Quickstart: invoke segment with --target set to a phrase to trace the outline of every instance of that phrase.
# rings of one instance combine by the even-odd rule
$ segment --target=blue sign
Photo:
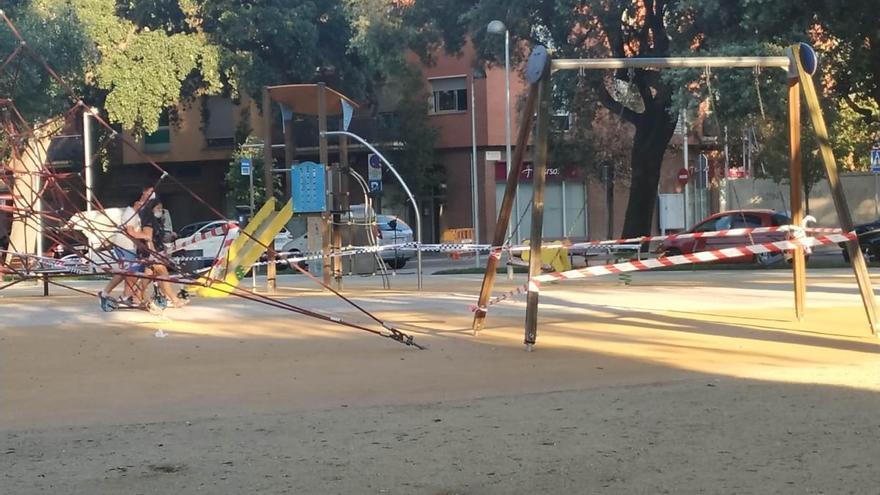
[[[383,184],[381,180],[368,180],[370,190],[370,194],[382,194]]]
[[[291,166],[291,183],[293,202],[294,213],[321,213],[327,211],[326,169],[324,165],[312,162],[304,162]]]
[[[241,171],[241,175],[245,176],[249,176],[251,173],[251,160],[249,159],[241,159],[240,163]]]
[[[871,172],[875,174],[880,174],[880,148],[873,148],[870,153]]]

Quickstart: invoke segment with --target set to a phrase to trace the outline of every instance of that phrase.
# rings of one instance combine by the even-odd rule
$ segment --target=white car
[[[367,208],[363,204],[351,205],[350,221],[357,225],[373,224],[373,233],[379,246],[390,246],[415,242],[412,228],[396,215],[376,215],[374,211],[370,208],[369,221],[366,212]],[[394,248],[380,251],[381,258],[391,269],[399,269],[404,267],[409,259],[414,256],[415,250],[411,248]]]
[[[214,236],[199,241],[194,244],[186,246],[182,251],[175,252],[174,256],[197,257],[204,258],[197,263],[200,267],[209,266],[220,252],[225,236]],[[276,251],[280,252],[291,251],[293,256],[306,250],[306,239],[304,235],[296,239],[286,228],[282,228],[280,232],[275,236],[273,244]],[[201,222],[188,225],[182,228],[179,233],[178,241],[188,238],[227,224],[237,224],[236,221],[219,220],[217,221]]]

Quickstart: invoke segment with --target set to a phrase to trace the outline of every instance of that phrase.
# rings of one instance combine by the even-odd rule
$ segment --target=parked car
[[[379,246],[389,246],[410,243],[414,242],[414,233],[412,229],[406,222],[396,215],[377,214],[371,209],[367,215],[365,204],[357,204],[350,207],[349,219],[352,223],[366,226],[371,224],[373,236]],[[396,248],[379,251],[381,258],[390,269],[402,269],[415,254],[415,249],[409,248]]]
[[[207,258],[194,264],[187,265],[190,270],[197,264],[199,268],[209,266],[220,251],[224,238],[223,236],[214,236],[200,241],[174,253],[175,256],[198,257]],[[275,236],[273,244],[276,251],[281,252],[289,251],[294,255],[305,251],[306,243],[305,235],[295,239],[286,228],[282,228],[280,232]],[[229,223],[236,224],[239,222],[228,220],[218,220],[216,221],[199,222],[185,226],[179,231],[179,238],[182,239],[211,230]]]
[[[701,251],[721,249],[746,245],[784,240],[789,236],[786,232],[774,232],[737,236],[709,237],[695,238],[691,237],[666,239],[660,243],[655,252],[662,256],[669,256],[693,253]],[[732,210],[713,215],[703,220],[683,233],[707,232],[732,229],[766,227],[790,225],[791,221],[789,217],[782,213],[772,210]],[[785,255],[781,253],[768,253],[751,256],[747,256],[730,260],[731,263],[756,262],[765,266],[776,263],[785,259]]]
[[[377,215],[377,224],[378,234],[377,234],[379,245],[388,246],[408,243],[412,243],[414,239],[411,227],[398,217],[393,215]],[[415,251],[414,249],[400,248],[395,248],[381,251],[381,256],[384,262],[392,269],[399,269],[404,267]]]
[[[857,225],[853,228],[858,237],[859,246],[868,261],[880,261],[880,219],[871,222]],[[850,261],[849,253],[846,249],[845,243],[840,243],[843,257],[846,262]]]

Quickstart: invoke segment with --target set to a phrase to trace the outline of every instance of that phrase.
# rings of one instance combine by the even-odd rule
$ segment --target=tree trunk
[[[631,158],[631,167],[632,173],[630,191],[622,234],[623,237],[633,237],[651,234],[654,210],[657,198],[661,167],[666,149],[675,129],[675,121],[670,118],[668,111],[672,99],[668,97],[662,99],[658,94],[658,99],[640,115],[636,127]]]

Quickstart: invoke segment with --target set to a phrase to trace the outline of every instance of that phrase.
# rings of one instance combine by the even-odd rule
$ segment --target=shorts
[[[129,272],[136,273],[143,273],[145,270],[145,266],[140,263],[136,263],[137,259],[138,259],[136,253],[127,249],[114,246],[113,251],[115,257],[123,269]]]

